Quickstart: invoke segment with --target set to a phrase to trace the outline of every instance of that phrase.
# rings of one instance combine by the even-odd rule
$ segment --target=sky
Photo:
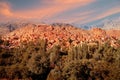
[[[36,22],[53,23],[66,23],[79,24],[79,25],[83,24],[87,24],[92,25],[97,23],[101,21],[101,20],[108,19],[112,19],[120,17],[120,0],[0,0],[0,22],[17,21],[21,20],[26,21]]]

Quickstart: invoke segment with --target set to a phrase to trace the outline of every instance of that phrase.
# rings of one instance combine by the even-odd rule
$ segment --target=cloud
[[[30,9],[28,8],[27,10],[26,8],[23,10],[13,10],[11,6],[12,5],[14,5],[8,0],[10,2],[3,1],[5,2],[0,2],[0,21],[3,20],[11,19],[9,20],[14,19],[18,19],[35,20],[42,20],[40,21],[44,20],[48,20],[48,22],[56,22],[60,21],[63,22],[78,23],[83,24],[91,22],[97,20],[101,19],[107,16],[109,16],[113,14],[115,14],[119,12],[120,12],[119,6],[113,6],[112,8],[104,9],[102,10],[104,11],[100,11],[100,9],[98,8],[91,10],[91,8],[84,8],[85,6],[89,7],[88,5],[90,4],[95,5],[91,3],[98,2],[95,0],[50,0],[52,1],[48,0],[41,0],[42,8],[41,5],[37,5],[37,7],[34,7]],[[69,13],[67,12],[71,11],[77,8],[78,8],[82,10],[79,11],[79,10],[72,13]],[[57,15],[61,15],[62,13],[64,16],[57,17]],[[69,14],[68,15],[64,15],[64,13],[67,13]],[[26,5],[28,5],[27,3]],[[36,6],[35,4],[34,6]],[[96,6],[97,8],[97,5]]]
[[[120,7],[118,6],[119,7],[115,7],[105,11],[105,12],[97,16],[96,19],[100,19],[110,15],[115,14],[120,12]]]
[[[36,8],[34,8],[22,11],[21,9],[21,11],[17,10],[11,11],[11,9],[10,5],[8,5],[5,1],[4,3],[0,3],[0,6],[3,6],[0,8],[0,12],[2,13],[2,15],[13,18],[28,19],[36,19],[34,18],[41,20],[45,18],[51,18],[56,15],[63,13],[65,11],[76,8],[77,7],[83,6],[88,4],[94,1],[95,0],[54,0],[50,2],[49,0],[44,0],[41,2],[45,3],[49,3],[49,5],[44,5],[44,7],[39,7],[39,6]]]
[[[10,9],[10,4],[6,2],[1,2],[0,5],[0,15],[2,15],[8,17],[12,16],[13,15]]]
[[[100,11],[96,10],[95,10],[93,14],[88,16],[88,18],[87,18],[83,21],[82,21],[78,19],[78,22],[82,22],[80,23],[83,24],[87,23],[101,19],[114,14],[119,13],[120,13],[120,7],[118,6],[116,7],[114,7],[99,13],[95,16],[94,14],[97,14],[95,13]]]
[[[74,4],[78,3],[76,4],[83,3],[81,4],[85,3],[84,4],[92,2],[94,0],[54,0],[55,2],[63,4]]]
[[[82,22],[86,20],[86,19],[90,19],[88,18],[93,14],[94,14],[95,11],[93,10],[86,10],[86,11],[75,14],[74,15],[75,18],[73,20],[72,18],[68,20],[71,20],[69,21],[73,23],[78,21]]]
[[[94,10],[85,10],[87,11],[76,13],[75,13],[65,16],[61,16],[58,18],[54,17],[56,18],[52,18],[51,22],[54,22],[52,23],[56,22],[60,23],[60,22],[73,23],[80,21],[81,22],[85,20],[85,19],[89,19],[90,15],[92,15],[94,12]]]

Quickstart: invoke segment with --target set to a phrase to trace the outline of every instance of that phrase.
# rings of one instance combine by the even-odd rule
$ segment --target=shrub
[[[78,61],[72,61],[68,63],[67,62],[65,67],[64,65],[64,68],[62,70],[62,80],[88,80],[88,79],[92,77],[90,77],[90,73],[91,69],[87,66],[88,65],[84,63],[80,60],[76,60]]]

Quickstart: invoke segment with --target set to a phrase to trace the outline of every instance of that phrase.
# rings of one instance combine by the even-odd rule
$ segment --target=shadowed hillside
[[[32,25],[30,26],[34,26],[34,24],[26,22],[16,21],[17,22],[12,22],[0,23],[0,35],[4,35],[9,33],[17,29],[27,26]]]

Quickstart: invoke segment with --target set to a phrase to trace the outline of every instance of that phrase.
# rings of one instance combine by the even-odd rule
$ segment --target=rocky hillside
[[[92,44],[95,43],[99,43],[101,44],[107,42],[105,41],[110,41],[112,47],[113,46],[118,46],[120,45],[116,43],[116,40],[120,39],[120,30],[105,30],[98,28],[93,28],[89,30],[85,30],[71,26],[72,25],[61,25],[63,26],[55,25],[50,25],[42,24],[40,25],[29,25],[25,27],[18,29],[12,32],[11,33],[4,36],[3,37],[4,40],[9,40],[9,41],[12,46],[17,46],[15,45],[19,46],[21,42],[22,43],[25,42],[34,41],[38,39],[43,39],[47,41],[48,47],[49,48],[53,46],[55,44],[59,44],[63,46],[63,47],[67,47],[71,44],[74,45],[86,43]]]
[[[17,29],[12,32],[1,37],[0,38],[0,80],[31,80],[120,80],[120,63],[119,65],[120,59],[120,30],[105,30],[98,28],[93,28],[89,30],[85,30],[71,26],[72,25],[48,25],[43,24],[39,25],[28,25],[28,26]]]

